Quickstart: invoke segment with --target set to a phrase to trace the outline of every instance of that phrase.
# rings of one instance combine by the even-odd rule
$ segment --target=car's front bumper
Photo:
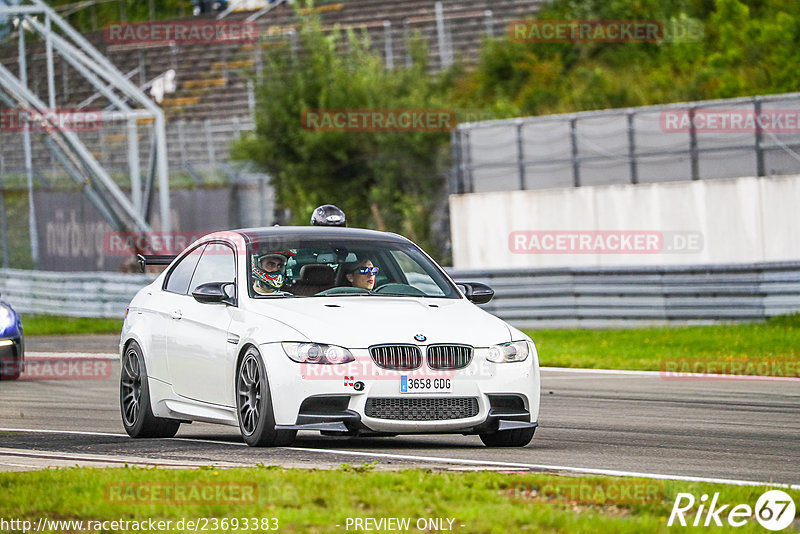
[[[334,432],[370,432],[386,434],[425,433],[477,433],[516,428],[529,428],[537,425],[540,392],[538,363],[535,353],[523,362],[495,364],[476,357],[467,368],[457,371],[389,371],[376,367],[366,351],[353,351],[358,361],[353,366],[301,365],[288,359],[276,343],[260,347],[267,367],[276,423],[279,427]],[[400,382],[403,375],[416,378],[445,377],[451,379],[452,389],[447,393],[404,394],[400,392]],[[386,412],[374,417],[375,409],[367,410],[371,399],[382,399],[416,405],[410,416],[401,410],[388,418]],[[478,406],[467,415],[450,418],[455,412],[438,406],[450,403],[441,399],[469,399]],[[424,419],[413,416],[428,406],[437,413],[423,414]],[[497,402],[498,398],[518,398],[514,403]],[[325,399],[339,399],[330,403]],[[310,399],[323,399],[315,403]]]

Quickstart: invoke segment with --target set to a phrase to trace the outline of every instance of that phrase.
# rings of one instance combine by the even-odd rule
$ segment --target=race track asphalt
[[[800,381],[778,380],[666,379],[658,374],[624,374],[543,369],[542,374],[542,400],[538,431],[529,446],[515,449],[485,448],[476,436],[412,436],[388,438],[332,438],[301,432],[292,448],[255,449],[244,446],[236,428],[198,423],[183,425],[176,438],[165,440],[134,440],[125,435],[118,410],[119,363],[113,361],[109,378],[89,380],[31,380],[0,383],[0,470],[18,470],[60,465],[119,465],[125,462],[174,466],[276,464],[303,467],[331,467],[346,463],[378,462],[379,467],[392,468],[414,466],[454,469],[486,468],[504,470],[602,473],[608,470],[632,474],[756,481],[800,485]],[[66,352],[115,352],[116,337],[100,336],[89,338],[30,338],[27,347],[30,353]]]

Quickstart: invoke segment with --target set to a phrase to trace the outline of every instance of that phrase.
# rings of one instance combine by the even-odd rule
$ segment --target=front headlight
[[[294,361],[301,363],[332,364],[341,364],[355,361],[354,357],[348,349],[333,345],[310,343],[284,342],[282,347],[287,356]]]
[[[529,345],[527,341],[515,341],[517,342],[504,343],[490,347],[487,356],[487,360],[496,363],[518,362],[526,360],[530,351]]]

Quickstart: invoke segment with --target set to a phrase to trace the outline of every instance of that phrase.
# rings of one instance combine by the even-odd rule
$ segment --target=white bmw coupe
[[[455,283],[431,258],[412,242],[395,234],[348,228],[320,227],[275,227],[214,233],[201,238],[177,256],[141,257],[141,262],[169,265],[154,282],[140,290],[129,305],[121,336],[120,406],[124,427],[131,437],[173,437],[181,424],[198,421],[238,426],[245,442],[252,446],[290,445],[299,430],[318,431],[325,435],[477,434],[486,446],[526,446],[536,429],[541,389],[537,351],[530,337],[474,305],[490,301],[494,291],[480,283]]]

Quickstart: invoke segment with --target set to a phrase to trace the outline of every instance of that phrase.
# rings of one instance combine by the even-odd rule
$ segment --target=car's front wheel
[[[478,434],[481,440],[487,447],[523,447],[530,443],[535,433],[535,427],[533,428],[526,428],[500,431],[492,433],[484,433]]]
[[[173,437],[177,432],[180,426],[180,422],[154,416],[151,407],[146,369],[142,352],[138,344],[134,341],[127,346],[123,356],[120,383],[120,404],[123,423],[126,431],[132,438],[166,438]]]
[[[289,445],[295,440],[297,430],[276,430],[272,400],[263,361],[259,352],[251,346],[242,358],[237,369],[236,389],[237,393],[237,409],[239,425],[242,436],[247,445],[257,447],[268,447]]]

